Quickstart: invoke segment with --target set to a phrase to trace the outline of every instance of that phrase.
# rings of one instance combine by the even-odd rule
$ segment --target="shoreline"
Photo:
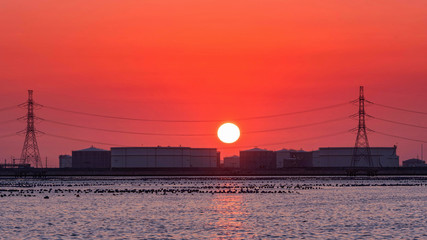
[[[427,167],[409,167],[387,168],[313,168],[297,168],[275,169],[270,170],[262,169],[253,170],[241,169],[211,168],[131,168],[109,169],[77,169],[69,168],[67,169],[61,168],[0,168],[0,176],[7,177],[38,177],[61,176],[393,176],[404,175],[412,176],[416,175],[427,176]]]

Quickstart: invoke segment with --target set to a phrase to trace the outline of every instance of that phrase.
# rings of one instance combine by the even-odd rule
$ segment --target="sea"
[[[206,177],[63,177],[39,179],[25,178],[0,178],[0,239],[427,239],[427,177],[399,176],[385,177]]]

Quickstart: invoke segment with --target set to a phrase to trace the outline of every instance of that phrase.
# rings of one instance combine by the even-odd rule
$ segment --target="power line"
[[[113,119],[126,120],[134,121],[153,122],[177,123],[183,123],[206,122],[222,122],[224,119],[210,120],[180,120],[158,119],[134,118],[108,115],[98,114],[78,111],[70,110],[65,109],[46,105],[38,105],[48,109],[64,112],[89,116]],[[251,117],[239,118],[231,119],[235,121],[252,120],[270,118],[274,118],[279,117],[306,113],[324,110],[335,108],[346,105],[350,104],[350,102],[343,103],[326,106],[305,110],[271,115],[255,116]]]
[[[66,126],[85,129],[108,132],[128,134],[139,135],[162,136],[171,136],[182,137],[191,136],[195,137],[210,136],[214,136],[215,134],[204,133],[200,134],[182,134],[164,133],[142,132],[129,131],[117,130],[101,128],[91,127],[79,125],[68,123],[61,122],[40,118],[40,120],[50,123]],[[348,116],[343,118],[339,118],[323,121],[306,124],[299,125],[281,128],[269,129],[242,132],[242,134],[252,134],[256,133],[275,132],[292,129],[312,126],[330,123],[343,120],[348,119]]]
[[[350,118],[348,117],[344,117],[342,118],[337,118],[323,121],[306,124],[297,125],[288,127],[278,128],[273,129],[259,130],[244,132],[246,134],[257,133],[270,132],[288,130],[298,128],[308,127],[311,126],[320,125],[343,120]]]
[[[378,106],[391,109],[407,112],[421,114],[427,115],[427,112],[418,111],[406,109],[392,106],[381,104],[373,102],[369,102],[371,103],[377,106]]]
[[[372,131],[375,133],[386,136],[398,138],[402,139],[416,142],[427,143],[427,141],[425,140],[414,139],[406,137],[404,137],[396,135],[389,134],[381,132],[376,131]]]
[[[318,111],[330,109],[339,107],[350,104],[352,102],[346,102],[344,103],[343,103],[332,105],[316,108],[309,109],[307,110],[291,112],[278,114],[272,115],[257,116],[253,117],[241,118],[235,119],[236,121],[243,120],[253,120],[258,119],[273,118],[285,116],[300,114]]]
[[[126,131],[109,129],[101,128],[90,127],[79,125],[61,122],[51,120],[43,119],[42,120],[46,122],[47,122],[61,125],[85,129],[95,130],[99,131],[110,132],[128,134],[141,135],[160,136],[211,136],[215,134],[181,134],[163,133],[143,132]]]
[[[5,138],[15,136],[17,136],[17,134],[15,133],[11,134],[9,134],[0,136],[0,138]]]
[[[0,111],[4,111],[14,109],[18,107],[19,106],[16,105],[12,106],[0,108]]]
[[[10,119],[12,120],[1,121],[0,124],[3,124],[13,122],[15,122],[19,119]]]
[[[413,124],[406,123],[395,121],[385,119],[376,117],[371,117],[373,118],[381,121],[388,122],[392,123],[397,124],[408,126],[420,128],[427,129],[427,127],[426,126],[422,126]]]
[[[305,141],[318,139],[336,136],[349,133],[348,129],[347,131],[338,132],[330,134],[322,135],[313,137],[297,139],[281,142],[274,143],[270,143],[259,145],[250,145],[242,146],[224,147],[218,149],[229,149],[246,148],[250,148],[256,146],[266,146],[279,145],[297,142],[301,142]]]
[[[121,147],[125,147],[125,145],[116,144],[103,142],[94,141],[82,139],[76,138],[74,138],[58,135],[46,133],[44,134],[47,136],[58,138],[69,140],[81,142],[96,144],[102,145],[117,146]]]
[[[111,143],[101,142],[88,140],[76,138],[74,138],[58,135],[46,133],[45,135],[48,136],[58,138],[75,141],[89,143],[103,145],[111,146],[126,147],[126,145],[123,145]],[[288,141],[277,143],[272,143],[260,145],[257,146],[267,146],[283,144],[311,140],[322,138],[330,137],[340,135],[347,133],[349,132],[347,131],[343,131],[345,132],[339,132],[332,134],[318,136],[314,137],[299,139]],[[242,148],[246,148],[253,147],[253,145],[251,146],[244,146],[230,147],[218,148],[221,149],[225,149]]]
[[[317,136],[313,137],[297,139],[282,142],[270,143],[259,145],[234,146],[232,147],[221,147],[217,149],[231,149],[244,148],[248,148],[256,146],[266,146],[279,145],[291,143],[300,142],[330,137],[341,135],[348,133],[350,131],[341,131],[343,132],[338,132],[331,134]],[[112,143],[101,142],[82,139],[69,137],[58,135],[46,133],[45,135],[48,136],[58,138],[75,141],[89,143],[104,145],[125,147],[124,146],[126,145],[123,145]],[[412,141],[424,143],[427,143],[427,141],[423,140],[409,138],[395,135],[388,134],[381,132],[377,131],[373,131],[373,132],[378,134],[402,139]],[[10,134],[8,135],[0,136],[0,138],[14,136],[16,136],[16,134]]]

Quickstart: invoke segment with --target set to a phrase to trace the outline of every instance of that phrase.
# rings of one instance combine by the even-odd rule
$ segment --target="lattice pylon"
[[[24,118],[27,122],[27,126],[25,132],[25,139],[21,155],[21,160],[23,164],[29,164],[37,168],[42,167],[42,164],[38,146],[36,136],[38,132],[35,128],[34,104],[33,97],[33,90],[28,90],[28,100],[23,106],[27,106],[27,114]]]
[[[370,149],[369,144],[365,119],[366,117],[365,106],[364,87],[360,86],[359,102],[358,123],[357,134],[351,162],[351,167],[357,167],[365,163],[370,167],[373,167],[373,163]]]

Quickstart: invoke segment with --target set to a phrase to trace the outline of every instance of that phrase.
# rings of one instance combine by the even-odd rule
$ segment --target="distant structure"
[[[219,167],[219,154],[216,148],[201,148],[179,147],[113,147],[111,150],[111,167],[114,168],[215,168]]]
[[[371,152],[369,145],[366,129],[365,117],[366,115],[365,110],[365,106],[364,87],[360,86],[359,102],[359,106],[358,117],[359,118],[357,131],[357,135],[351,161],[351,167],[357,167],[362,164],[368,167],[372,167],[374,166],[372,161]],[[381,165],[377,166],[381,168]]]
[[[30,164],[21,164],[7,163],[3,163],[5,164],[0,164],[0,168],[27,168],[31,167]]]
[[[324,148],[319,148],[319,150],[313,152],[313,167],[349,167],[352,163],[354,156],[354,149],[350,147],[328,147]],[[396,154],[397,147],[396,146],[392,147],[374,147],[370,148],[371,156],[371,163],[365,161],[358,164],[358,167],[399,167],[399,158]]]
[[[224,157],[224,163],[223,167],[226,168],[240,168],[240,157],[235,155],[234,156],[226,157]]]
[[[292,160],[290,152],[294,150],[289,150],[284,148],[284,149],[277,151],[276,152],[276,168],[284,168],[285,166],[285,161],[287,166],[290,162],[294,163],[295,161],[295,159],[293,159]]]
[[[418,159],[412,158],[414,159],[410,159],[403,161],[402,166],[405,167],[427,167],[427,163],[426,165],[425,161]]]
[[[83,150],[72,151],[72,168],[111,168],[111,151],[106,150],[97,148],[96,148],[92,146],[90,148],[82,149]]]
[[[21,132],[25,132],[25,139],[22,151],[20,161],[21,159],[23,165],[29,164],[37,168],[41,168],[42,164],[38,146],[36,136],[36,134],[40,132],[35,129],[34,101],[33,100],[33,90],[28,90],[28,99],[26,103],[19,105],[23,107],[27,107],[27,115],[21,119],[26,119],[27,125],[26,130]]]
[[[248,150],[240,151],[240,168],[243,169],[276,169],[276,152],[258,148],[254,148]]]
[[[72,156],[70,155],[60,155],[59,158],[59,168],[72,168]]]
[[[298,168],[321,167],[331,167],[348,168],[351,164],[353,156],[353,147],[328,147],[326,148],[320,148],[315,151],[310,151],[287,149],[283,149],[275,152],[264,149],[255,148],[240,152],[240,169],[269,169]],[[396,153],[398,147],[394,146],[392,147],[374,147],[370,148],[371,152],[372,166],[367,162],[362,162],[358,164],[358,167],[399,167],[399,157]],[[226,167],[226,158],[224,158],[224,167]]]
[[[313,156],[312,152],[307,152],[303,150],[283,149],[282,150],[276,151],[276,167],[279,168],[300,167],[312,167],[312,162]]]
[[[217,162],[216,167],[221,167],[221,155],[220,151],[217,151],[217,155],[216,153],[217,158]]]

